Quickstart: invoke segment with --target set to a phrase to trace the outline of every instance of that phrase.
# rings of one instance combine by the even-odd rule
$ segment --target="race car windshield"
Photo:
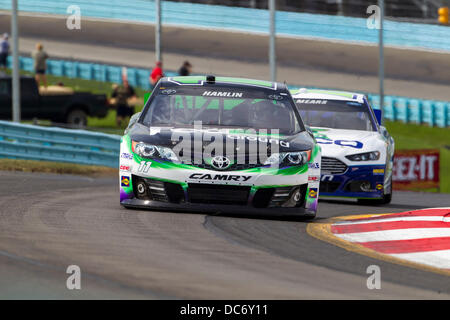
[[[225,97],[186,94],[177,92],[176,94],[160,94],[154,97],[144,116],[142,123],[148,126],[192,126],[200,121],[203,126],[224,127],[262,129],[272,130],[277,129],[281,135],[293,135],[304,129],[294,111],[294,106],[288,97],[275,96],[278,99],[261,98],[260,96],[240,94],[229,94]]]
[[[312,127],[322,127],[338,129],[372,131],[376,130],[376,126],[373,121],[369,110],[366,105],[357,102],[340,100],[310,99],[294,99],[303,120],[306,124]]]

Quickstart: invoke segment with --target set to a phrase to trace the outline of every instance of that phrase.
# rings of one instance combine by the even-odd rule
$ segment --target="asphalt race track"
[[[271,219],[267,217],[238,217],[123,209],[118,202],[118,177],[90,178],[77,176],[30,173],[0,172],[0,298],[70,298],[155,299],[170,298],[239,299],[305,299],[309,298],[354,299],[404,298],[423,299],[450,299],[450,282],[446,276],[377,260],[345,250],[312,237],[306,231],[307,222]],[[378,207],[360,206],[350,202],[320,202],[318,218],[311,223],[318,223],[330,217],[354,214],[399,212],[418,208],[450,206],[449,195],[405,192],[396,192],[391,205]],[[367,278],[366,267],[375,264],[381,268],[382,290],[368,290],[366,284]],[[66,267],[77,264],[81,269],[81,290],[67,290],[66,285]]]

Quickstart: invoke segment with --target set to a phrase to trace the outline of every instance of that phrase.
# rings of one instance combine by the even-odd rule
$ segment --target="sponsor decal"
[[[212,174],[194,173],[189,176],[190,179],[202,180],[215,181],[230,181],[245,182],[252,178],[252,176],[237,175],[221,174]]]
[[[318,176],[308,176],[308,182],[314,182],[319,181],[320,177]]]
[[[284,98],[280,95],[269,95],[268,98],[274,100],[281,100]]]
[[[223,156],[217,156],[211,159],[211,165],[215,168],[220,170],[224,170],[228,168],[231,164],[231,161],[227,157]]]
[[[130,177],[128,176],[122,176],[121,179],[121,186],[124,187],[129,187],[130,185]]]
[[[176,90],[172,89],[167,89],[161,88],[159,89],[163,89],[165,90],[161,90],[161,94],[170,95],[175,94],[176,92]]]
[[[321,181],[325,181],[329,180],[327,181],[331,181],[335,178],[334,177],[333,175],[322,175],[321,180]]]
[[[381,184],[377,184],[376,187],[377,190],[382,190],[383,189],[383,185]]]
[[[128,171],[129,173],[130,169],[130,166],[124,165],[120,165],[120,166],[119,170],[122,171]]]
[[[376,175],[383,175],[384,173],[384,169],[382,168],[378,168],[380,169],[373,169],[373,174]]]
[[[308,194],[310,198],[317,198],[318,194],[318,189],[316,188],[310,188],[309,192]]]
[[[342,146],[347,147],[352,147],[358,149],[364,148],[363,147],[363,143],[359,141],[353,140],[334,140],[316,137],[316,140],[318,144],[333,144]]]
[[[202,96],[215,97],[228,97],[237,98],[241,98],[243,97],[243,93],[239,92],[231,92],[213,91],[204,91],[202,95]]]
[[[320,168],[320,164],[318,163],[308,163],[308,168],[313,169],[318,169]]]
[[[121,158],[131,160],[133,159],[133,155],[132,155],[128,153],[122,153],[121,156]]]
[[[300,99],[296,100],[296,103],[303,104],[327,104],[328,101],[326,100],[310,99]]]
[[[396,151],[395,153],[393,171],[393,188],[400,190],[411,190],[427,188],[439,188],[440,180],[439,181],[440,155],[439,150],[431,149],[425,150],[414,150]]]

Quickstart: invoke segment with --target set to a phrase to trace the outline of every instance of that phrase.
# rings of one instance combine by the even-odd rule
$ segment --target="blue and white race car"
[[[338,197],[357,198],[358,202],[380,204],[386,204],[390,202],[392,197],[392,172],[394,152],[394,140],[389,134],[385,127],[381,126],[381,111],[372,109],[365,95],[347,92],[303,89],[291,91],[297,107],[305,123],[309,126],[322,150],[320,197]]]

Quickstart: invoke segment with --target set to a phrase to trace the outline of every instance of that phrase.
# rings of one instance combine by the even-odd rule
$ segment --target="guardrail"
[[[426,124],[430,126],[445,127],[450,127],[450,103],[441,101],[427,100],[409,98],[394,96],[385,96],[383,118],[392,121],[399,121],[407,123],[422,124]],[[368,98],[373,108],[380,109],[380,100],[378,95],[367,94]]]
[[[50,127],[46,127],[24,124],[20,124],[4,121],[0,121],[0,158],[5,158],[52,161],[65,162],[90,165],[98,165],[118,168],[119,162],[119,156],[120,136],[101,133],[96,133],[83,130],[75,130]]]
[[[385,96],[383,117],[388,120],[395,121],[401,121],[407,123],[426,124],[430,126],[446,127],[450,125],[450,102],[418,99],[398,96]],[[97,63],[57,60],[50,59],[47,63],[48,70],[48,74],[65,77],[117,83],[122,83],[122,67]],[[150,86],[149,80],[150,70],[142,68],[133,68],[127,67],[128,81],[133,86],[149,90]],[[32,58],[26,57],[20,57],[20,69],[31,72],[33,72],[33,62]],[[380,109],[379,96],[374,94],[366,93],[370,102],[375,109]],[[166,76],[176,76],[176,72],[165,71]],[[11,57],[8,57],[8,65],[11,66]],[[298,89],[300,86],[290,86],[291,89]]]
[[[167,24],[241,31],[248,32],[268,33],[269,27],[269,14],[267,10],[176,2],[162,1],[162,23]],[[276,32],[280,35],[359,42],[378,43],[378,30],[367,28],[367,20],[366,7],[361,7],[360,18],[328,15],[278,11],[276,15]],[[18,10],[23,11],[67,15],[67,8],[72,5],[80,6],[81,15],[90,17],[116,19],[149,23],[155,23],[155,5],[153,0],[135,0],[131,1],[115,0],[20,0]],[[385,45],[401,46],[450,51],[450,27],[443,26],[391,21],[387,20],[385,24]],[[0,0],[0,9],[11,10],[11,0]]]

